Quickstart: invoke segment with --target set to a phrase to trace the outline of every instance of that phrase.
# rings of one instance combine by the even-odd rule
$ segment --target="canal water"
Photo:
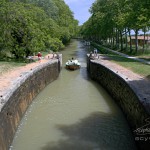
[[[77,40],[73,40],[62,53],[63,57],[63,62],[62,69],[60,75],[58,79],[47,86],[35,99],[27,111],[19,126],[13,142],[9,150],[134,150],[136,149],[132,135],[126,120],[120,109],[114,101],[102,87],[95,82],[90,79],[87,73],[86,64],[86,53],[93,48],[85,46],[82,42]],[[65,62],[73,57],[76,58],[81,62],[81,69],[74,71],[70,71],[65,69]]]

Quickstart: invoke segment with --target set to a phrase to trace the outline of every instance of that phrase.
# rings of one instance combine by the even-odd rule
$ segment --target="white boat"
[[[66,63],[66,68],[71,70],[75,70],[80,68],[80,62],[79,64],[78,60],[68,60]]]

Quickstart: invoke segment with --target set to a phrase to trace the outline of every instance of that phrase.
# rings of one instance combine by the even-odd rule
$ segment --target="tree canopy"
[[[78,21],[74,19],[73,14],[69,8],[63,0],[0,0],[0,25],[1,23],[0,30],[0,52],[2,53],[9,52],[15,56],[15,58],[21,58],[26,57],[35,53],[42,50],[49,49],[55,51],[57,51],[64,47],[64,45],[68,43],[71,38],[76,34],[76,29],[78,25]]]
[[[141,0],[96,0],[93,4],[90,9],[91,14],[92,14],[88,21],[84,23],[81,29],[81,33],[84,37],[98,42],[103,43],[109,40],[111,44],[112,47],[119,47],[121,44],[121,49],[123,49],[123,37],[125,41],[125,36],[130,35],[130,31],[133,30],[135,31],[135,36],[137,37],[139,31],[141,30],[145,32],[149,30],[150,28],[150,1],[146,0],[141,1]],[[136,49],[137,51],[137,46]]]

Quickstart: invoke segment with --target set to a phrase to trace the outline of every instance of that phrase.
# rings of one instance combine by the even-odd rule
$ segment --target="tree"
[[[55,51],[57,51],[63,47],[63,44],[66,44],[75,33],[78,23],[74,18],[72,13],[67,5],[63,1],[59,0],[40,0],[42,1],[36,0],[8,0],[8,2],[0,2],[0,24],[1,22],[0,31],[0,49],[9,50],[17,59],[19,58],[26,57],[38,51],[51,48]]]
[[[1,29],[0,27],[1,32],[0,32],[2,37],[1,41],[3,44],[3,48],[8,49],[12,52],[17,59],[22,57],[27,56],[32,53],[37,51],[43,47],[44,46],[43,37],[44,35],[40,28],[39,24],[36,22],[41,16],[41,20],[46,17],[44,14],[44,12],[40,9],[36,7],[21,3],[13,3],[9,2],[4,5],[0,11],[1,17]],[[38,19],[37,17],[38,15]]]
[[[91,14],[92,14],[88,21],[85,23],[81,29],[81,33],[85,36],[91,37],[92,36],[93,41],[98,41],[99,38],[101,43],[111,44],[111,47],[115,47],[114,46],[115,41],[117,49],[120,49],[120,44],[121,46],[121,50],[124,50],[123,43],[124,43],[124,39],[125,37],[126,47],[127,50],[127,35],[128,33],[130,37],[130,31],[133,30],[135,31],[136,40],[137,42],[138,31],[142,29],[144,30],[149,28],[150,26],[150,6],[148,1],[147,0],[143,1],[137,0],[129,1],[131,0],[96,0],[90,9]],[[136,52],[138,52],[138,44],[136,41]],[[131,44],[130,43],[130,53],[132,49]],[[87,32],[88,30],[88,34],[87,36]],[[86,29],[89,28],[90,30]]]

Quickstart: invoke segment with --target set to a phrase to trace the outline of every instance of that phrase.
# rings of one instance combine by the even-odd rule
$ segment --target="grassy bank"
[[[147,65],[143,63],[139,62],[135,60],[126,58],[122,56],[120,56],[116,54],[106,54],[107,56],[111,58],[112,61],[131,70],[136,73],[141,75],[145,77],[149,77],[150,75],[150,65]]]
[[[111,60],[112,61],[131,70],[136,73],[142,75],[142,76],[150,78],[150,65],[145,64],[136,60],[131,59],[127,58],[126,58],[115,53],[113,53],[103,48],[96,44],[94,44],[94,48],[95,46],[101,54],[108,56]],[[141,56],[142,59],[142,54]],[[140,56],[138,56],[139,57],[140,59]]]
[[[9,58],[9,59],[4,60],[6,59],[0,59],[0,75],[1,75],[14,69],[15,68],[22,66],[24,66],[29,62],[24,60],[23,59],[19,61],[18,59],[18,61],[13,58]],[[48,54],[50,53],[48,51],[44,51],[43,53],[42,51],[42,56],[44,57]],[[37,61],[36,59],[35,61]]]
[[[12,70],[17,67],[23,66],[27,63],[13,62],[0,61],[0,75],[1,75]]]

